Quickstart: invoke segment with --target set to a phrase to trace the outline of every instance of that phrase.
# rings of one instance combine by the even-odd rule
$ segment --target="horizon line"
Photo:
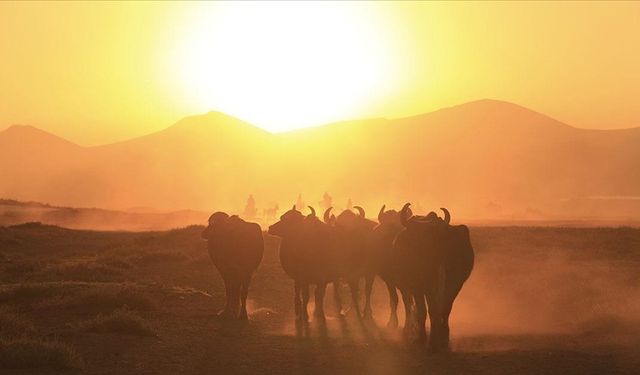
[[[180,118],[169,125],[161,129],[140,135],[109,142],[90,145],[84,145],[71,140],[65,137],[32,124],[25,124],[17,123],[8,125],[0,130],[0,135],[11,128],[20,127],[32,128],[63,140],[83,148],[90,148],[106,146],[130,141],[152,135],[166,130],[178,124],[186,119],[207,116],[213,114],[218,114],[243,123],[248,125],[258,130],[271,135],[278,135],[292,133],[329,126],[353,122],[366,121],[397,121],[419,117],[445,110],[480,102],[496,102],[518,107],[531,112],[535,113],[572,128],[581,130],[604,131],[622,131],[640,128],[640,125],[628,127],[616,128],[587,128],[577,127],[555,118],[544,113],[507,100],[488,98],[482,98],[442,107],[430,111],[395,117],[366,117],[341,120],[286,130],[273,132],[241,118],[215,109],[196,114],[186,115]]]

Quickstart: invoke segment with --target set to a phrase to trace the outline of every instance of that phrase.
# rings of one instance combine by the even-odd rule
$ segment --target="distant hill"
[[[317,203],[325,190],[333,195],[339,206],[349,198],[366,208],[372,217],[382,203],[397,207],[407,200],[429,209],[447,205],[458,218],[511,218],[640,217],[640,164],[640,128],[620,130],[594,130],[578,129],[526,108],[504,101],[480,100],[421,115],[398,119],[374,119],[343,122],[278,134],[271,134],[244,122],[217,112],[186,118],[160,132],[118,143],[94,147],[81,147],[31,127],[12,127],[0,133],[0,195],[16,199],[45,201],[61,205],[113,208],[152,207],[167,210],[186,208],[241,211],[247,196],[253,193],[261,209],[277,202],[282,208],[291,206],[300,192],[311,205]]]

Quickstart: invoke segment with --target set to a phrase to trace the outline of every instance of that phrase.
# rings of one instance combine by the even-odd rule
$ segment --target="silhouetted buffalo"
[[[316,285],[315,298],[315,316],[320,319],[324,319],[324,297],[327,283],[336,279],[339,271],[338,266],[339,262],[336,258],[329,226],[318,219],[313,208],[309,207],[312,213],[306,217],[294,207],[282,215],[279,221],[269,227],[269,234],[281,237],[280,252],[280,262],[286,274],[294,280],[294,307],[297,320],[308,321],[307,307],[309,299],[309,285]]]
[[[352,305],[359,319],[362,315],[359,306],[358,290],[360,278],[364,277],[366,281],[366,300],[364,312],[365,317],[371,317],[372,313],[370,301],[372,287],[376,272],[369,245],[373,229],[377,224],[376,222],[366,219],[364,209],[358,206],[353,206],[360,214],[356,214],[350,210],[345,210],[336,217],[330,214],[331,207],[324,212],[324,219],[332,228],[331,233],[334,247],[339,257],[339,279],[334,280],[336,302],[338,310],[342,309],[339,293],[339,281],[343,280],[347,282],[350,288],[352,299]]]
[[[398,211],[394,210],[389,210],[385,211],[385,205],[383,205],[378,214],[378,225],[373,228],[369,245],[370,249],[370,253],[368,261],[368,271],[378,275],[385,283],[389,292],[390,302],[390,317],[387,326],[395,329],[398,325],[397,308],[398,304],[397,283],[395,280],[392,267],[393,253],[393,244],[396,237],[399,232],[404,229],[400,221],[400,216]],[[405,326],[410,317],[411,309],[406,309],[406,313]],[[369,282],[374,282],[367,279],[367,289],[369,295],[371,288]]]
[[[202,233],[202,237],[208,241],[208,249],[210,257],[224,280],[226,291],[226,302],[224,310],[219,315],[231,318],[247,319],[246,300],[251,279],[253,274],[262,260],[264,249],[264,243],[261,229],[258,224],[247,222],[236,216],[230,216],[223,212],[215,212],[209,219],[208,226]]]
[[[474,254],[467,227],[463,225],[451,226],[449,212],[444,208],[445,218],[441,220],[435,213],[422,217],[410,217],[407,203],[400,213],[400,221],[405,228],[398,234],[394,243],[394,255],[392,271],[403,295],[412,296],[416,307],[416,320],[418,332],[418,341],[423,342],[426,338],[425,324],[426,320],[425,297],[428,305],[431,330],[429,344],[430,350],[439,350],[447,347],[449,340],[449,317],[453,303],[462,286],[472,271],[474,260]],[[411,308],[406,304],[410,302],[405,298],[405,308]]]

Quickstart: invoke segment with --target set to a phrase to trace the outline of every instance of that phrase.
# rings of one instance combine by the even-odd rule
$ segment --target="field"
[[[52,373],[121,374],[279,373],[332,374],[592,374],[637,373],[640,357],[640,230],[628,228],[577,228],[475,227],[470,230],[476,254],[476,268],[457,301],[452,316],[452,352],[433,355],[403,342],[398,331],[385,328],[388,311],[387,293],[378,279],[374,292],[375,322],[360,322],[350,313],[345,319],[336,318],[331,293],[327,297],[328,319],[326,329],[313,322],[305,330],[297,330],[293,324],[292,283],[279,268],[277,239],[266,235],[266,253],[250,290],[250,322],[244,323],[219,321],[215,315],[224,304],[224,288],[200,238],[201,227],[194,226],[170,231],[145,233],[80,231],[36,224],[0,228],[0,372],[9,374]]]

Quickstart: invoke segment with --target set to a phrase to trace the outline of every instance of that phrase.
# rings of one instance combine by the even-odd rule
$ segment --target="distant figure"
[[[274,220],[276,216],[279,209],[279,205],[276,203],[273,207],[269,208],[263,209],[263,220],[266,224]]]
[[[202,237],[208,241],[208,250],[212,261],[224,280],[226,292],[226,303],[224,309],[218,315],[225,318],[247,320],[246,302],[250,283],[253,274],[262,260],[264,249],[264,243],[260,226],[254,223],[247,222],[236,216],[230,216],[223,212],[215,212],[209,219],[208,226],[202,233]]]
[[[323,211],[333,206],[332,197],[326,192],[325,191],[322,198],[323,198],[321,202],[319,202],[320,206],[321,207]]]
[[[255,201],[252,194],[250,194],[243,212],[242,216],[247,219],[253,219],[255,218],[257,214],[257,210],[255,205]]]

